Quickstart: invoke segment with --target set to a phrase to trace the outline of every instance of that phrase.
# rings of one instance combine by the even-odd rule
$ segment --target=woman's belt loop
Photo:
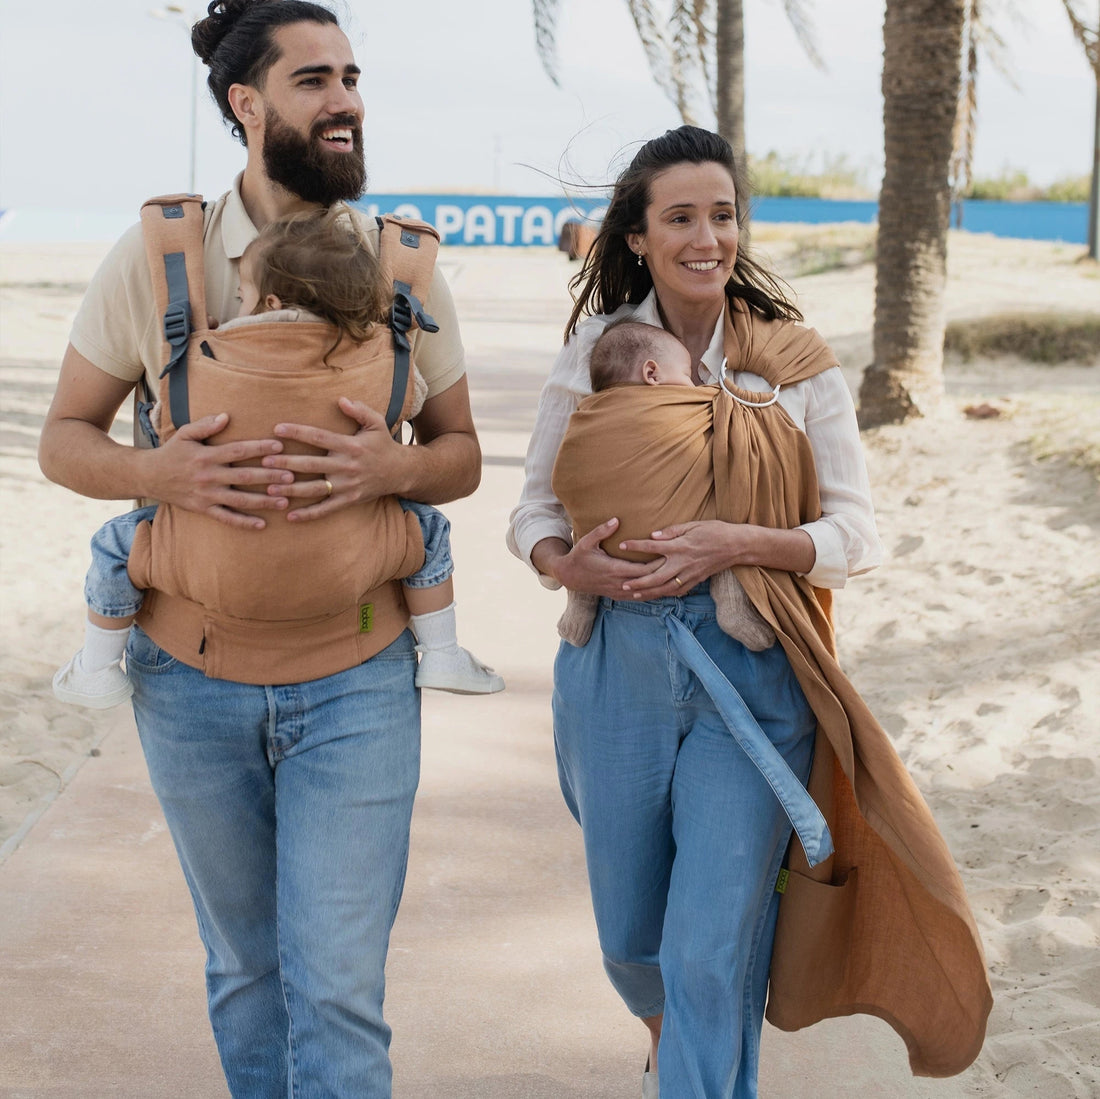
[[[664,616],[677,655],[701,681],[733,736],[774,791],[800,840],[810,866],[815,866],[833,853],[833,843],[823,816],[806,789],[768,738],[737,691],[722,673],[687,626],[671,611]]]

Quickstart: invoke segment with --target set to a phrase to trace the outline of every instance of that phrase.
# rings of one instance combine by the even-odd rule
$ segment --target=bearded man
[[[309,682],[260,686],[209,677],[133,628],[127,653],[137,723],[146,759],[190,888],[206,950],[209,1012],[230,1091],[236,1099],[336,1096],[379,1099],[391,1096],[390,1033],[382,1014],[385,957],[404,879],[412,804],[419,773],[420,717],[413,643],[408,633],[362,664]],[[429,394],[414,423],[418,446],[394,442],[379,411],[347,399],[340,405],[361,427],[355,435],[334,434],[303,424],[279,424],[276,438],[221,444],[211,440],[229,421],[225,412],[187,424],[155,450],[120,445],[107,435],[118,410],[144,374],[156,390],[164,346],[139,225],[120,239],[95,276],[76,319],[41,439],[39,461],[48,478],[88,497],[166,501],[238,527],[260,529],[268,521],[308,522],[358,502],[392,494],[436,504],[472,493],[480,478],[480,453],[469,407],[463,352],[449,290],[437,273],[425,308],[439,323],[440,334],[415,333],[414,356]],[[365,185],[358,72],[349,43],[329,10],[301,0],[224,0],[193,28],[192,45],[209,69],[210,91],[247,152],[246,166],[231,189],[205,211],[204,262],[208,309],[219,322],[237,314],[238,261],[251,240],[271,220],[358,197]],[[309,443],[321,456],[286,455],[284,440]]]

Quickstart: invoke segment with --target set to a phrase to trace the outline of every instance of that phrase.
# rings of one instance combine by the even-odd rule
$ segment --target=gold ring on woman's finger
[[[679,576],[674,576],[674,580],[677,585],[677,586],[681,586],[684,584]]]
[[[332,495],[334,490],[331,482],[327,478],[322,480],[326,488],[326,499]]]

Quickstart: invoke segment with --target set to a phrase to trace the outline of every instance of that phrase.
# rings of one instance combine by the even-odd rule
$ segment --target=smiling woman
[[[583,830],[589,881],[606,972],[629,1010],[644,1021],[651,1038],[642,1095],[750,1099],[757,1094],[758,1047],[765,999],[773,1022],[793,1028],[826,1016],[871,1010],[895,1021],[908,1038],[915,1070],[941,1075],[964,1068],[979,1049],[990,998],[980,947],[958,876],[927,812],[893,809],[923,804],[887,740],[836,663],[829,590],[878,565],[881,554],[852,399],[834,355],[746,249],[749,192],[728,143],[717,135],[687,125],[646,143],[616,182],[610,206],[574,287],[576,300],[563,347],[541,396],[521,498],[511,517],[508,545],[552,586],[598,605],[589,636],[564,622],[554,673],[554,731],[563,796]],[[629,319],[669,330],[688,348],[698,389],[641,386],[592,395],[591,359],[604,331]],[[755,640],[724,622],[706,583],[731,570],[771,636]],[[880,839],[853,804],[851,760],[872,757],[859,781],[870,785],[886,822]],[[855,941],[853,927],[875,925],[880,911],[917,894],[922,903],[882,919],[894,931],[889,944]],[[810,974],[874,973],[873,984],[827,978],[811,990]],[[946,1039],[943,1003],[960,1006]],[[879,869],[906,861],[905,883]],[[862,903],[869,909],[847,922],[840,910]],[[860,902],[842,887],[859,872]],[[702,507],[685,513],[694,491]]]
[[[697,339],[693,359],[699,359],[714,330],[714,303],[721,303],[737,257],[739,235],[736,214],[736,188],[730,173],[717,163],[699,165],[679,164],[661,173],[652,180],[645,231],[627,234],[627,243],[647,266],[665,312],[683,315],[684,321],[693,314],[699,314],[701,340]]]

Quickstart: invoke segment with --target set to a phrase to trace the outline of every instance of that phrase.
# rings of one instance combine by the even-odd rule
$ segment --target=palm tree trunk
[[[1089,258],[1100,261],[1100,71],[1098,71],[1094,120],[1094,146],[1089,208],[1088,233],[1087,238]]]
[[[716,15],[716,110],[718,131],[730,144],[738,163],[744,163],[746,149],[744,115],[745,90],[744,85],[744,24],[742,0],[717,0]]]
[[[882,83],[884,99],[885,168],[879,206],[873,362],[865,371],[860,390],[860,423],[865,426],[901,421],[930,412],[942,399],[947,234],[951,205],[950,162],[960,80],[960,59],[965,13],[963,0],[887,0],[884,28],[884,65]]]

